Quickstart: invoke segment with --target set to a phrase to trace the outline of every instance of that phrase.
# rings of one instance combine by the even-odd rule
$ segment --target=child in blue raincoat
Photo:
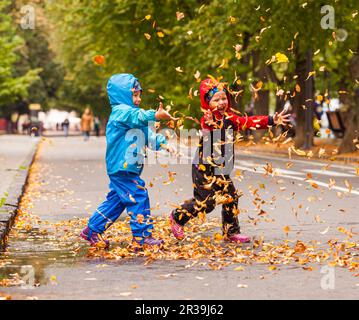
[[[150,217],[150,205],[148,193],[144,181],[139,177],[143,169],[145,147],[149,146],[156,150],[166,146],[167,141],[165,137],[152,131],[148,124],[160,120],[172,119],[171,115],[164,110],[161,103],[158,110],[146,110],[139,108],[142,90],[139,81],[131,74],[115,74],[108,80],[107,91],[112,110],[106,129],[107,148],[106,153],[106,163],[107,171],[110,181],[110,190],[105,201],[98,207],[89,220],[88,225],[81,233],[81,237],[90,242],[91,246],[109,246],[109,241],[104,239],[102,235],[117,219],[126,208],[130,218],[130,224],[134,242],[140,245],[146,244],[152,246],[161,245],[163,240],[152,238],[152,232],[153,226]]]

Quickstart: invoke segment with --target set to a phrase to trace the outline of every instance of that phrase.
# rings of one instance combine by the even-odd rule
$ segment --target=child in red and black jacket
[[[273,116],[238,116],[231,110],[230,101],[230,95],[225,85],[212,79],[206,79],[200,83],[201,106],[205,114],[201,119],[202,136],[192,165],[192,176],[194,188],[194,196],[172,212],[170,216],[171,229],[174,236],[181,241],[185,236],[183,226],[193,217],[212,212],[217,204],[222,204],[222,228],[225,240],[237,243],[250,242],[250,237],[241,234],[238,219],[238,203],[239,195],[230,176],[234,166],[234,144],[236,131],[251,129],[265,129],[272,125],[289,123],[289,114],[284,115],[284,111]]]

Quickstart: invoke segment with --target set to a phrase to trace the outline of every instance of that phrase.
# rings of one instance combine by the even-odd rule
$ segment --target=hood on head
[[[117,74],[112,76],[109,80],[107,84],[107,92],[108,96],[111,106],[122,104],[124,104],[135,107],[133,103],[133,97],[132,99],[134,85],[137,80],[132,74],[122,73],[124,74]]]
[[[201,105],[202,109],[206,110],[210,110],[210,106],[205,97],[208,92],[215,87],[216,87],[221,83],[215,79],[209,78],[202,81],[201,80],[200,87],[200,97]],[[228,107],[226,111],[229,111],[231,107],[230,102],[230,97],[227,89],[226,93],[228,101]],[[223,85],[222,82],[221,85]],[[217,111],[213,112],[216,113],[216,112]]]

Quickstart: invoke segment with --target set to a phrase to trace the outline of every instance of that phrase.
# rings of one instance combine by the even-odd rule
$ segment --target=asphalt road
[[[25,276],[34,271],[36,286],[26,286],[0,287],[0,293],[11,295],[13,299],[37,298],[42,299],[358,299],[359,281],[348,269],[337,266],[331,270],[334,278],[330,287],[323,287],[323,263],[319,263],[306,270],[295,264],[282,265],[273,270],[268,270],[268,265],[256,263],[243,266],[240,272],[237,265],[231,265],[220,270],[213,270],[197,261],[179,260],[160,260],[144,265],[145,258],[139,257],[128,259],[111,260],[88,257],[84,254],[73,254],[73,248],[79,243],[59,243],[56,232],[46,233],[42,231],[46,224],[67,221],[77,218],[88,218],[104,198],[108,190],[108,180],[105,173],[105,138],[93,138],[86,143],[80,137],[62,138],[46,139],[42,145],[37,163],[41,170],[37,178],[38,190],[31,195],[32,207],[28,211],[49,223],[43,223],[40,227],[13,233],[10,238],[7,253],[0,258],[0,280],[16,273]],[[258,238],[262,236],[268,241],[317,241],[324,244],[330,239],[344,240],[347,236],[338,227],[353,231],[351,241],[358,242],[358,233],[359,178],[356,174],[356,167],[325,162],[269,157],[238,151],[235,172],[241,173],[241,179],[234,178],[237,189],[244,191],[240,201],[242,232]],[[192,195],[190,155],[182,144],[182,151],[188,155],[181,158],[182,164],[150,164],[145,167],[143,178],[149,187],[149,193],[154,216],[167,216],[175,204],[181,203]],[[260,208],[267,213],[264,217],[258,217],[259,208],[253,203],[256,196],[252,194],[255,188],[262,202]],[[211,219],[220,218],[220,207],[210,214]],[[176,173],[174,182],[169,183],[168,171]],[[272,174],[265,175],[267,164],[272,165]],[[86,251],[87,245],[79,240],[81,251]],[[220,232],[220,224],[210,232]],[[166,156],[161,153],[160,161],[165,162]],[[330,179],[335,179],[335,185],[330,186]],[[290,231],[286,234],[283,230],[287,225]]]

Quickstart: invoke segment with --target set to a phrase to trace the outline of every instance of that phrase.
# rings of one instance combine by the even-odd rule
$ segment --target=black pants
[[[222,199],[227,198],[227,201],[222,206],[222,229],[224,234],[229,235],[240,233],[240,229],[238,219],[238,202],[239,196],[233,182],[229,176],[217,176],[209,175],[209,179],[206,179],[205,172],[199,170],[197,166],[193,164],[192,171],[192,177],[194,185],[194,197],[184,202],[181,206],[181,208],[175,209],[173,213],[176,222],[183,226],[191,219],[198,216],[200,212],[208,214],[214,210],[216,205],[216,198],[221,197]],[[212,183],[215,177],[216,182]]]

